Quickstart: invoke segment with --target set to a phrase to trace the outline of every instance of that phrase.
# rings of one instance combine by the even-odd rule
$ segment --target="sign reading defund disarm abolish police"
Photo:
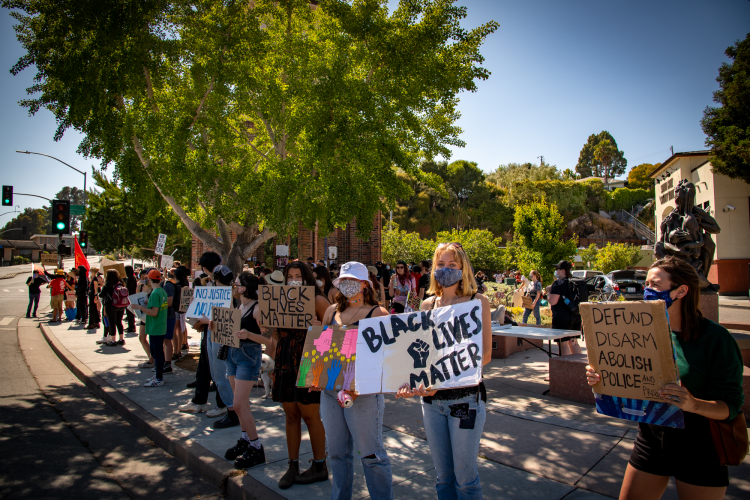
[[[361,394],[394,393],[406,382],[413,388],[422,385],[436,389],[475,386],[481,381],[482,367],[482,324],[481,304],[478,299],[461,304],[424,311],[365,319],[360,321],[357,339],[355,385],[356,391]]]

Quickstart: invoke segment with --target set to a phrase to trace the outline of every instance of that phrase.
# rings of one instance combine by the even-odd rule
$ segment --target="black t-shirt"
[[[244,316],[242,316],[240,324],[240,328],[252,333],[261,334],[260,328],[253,316],[253,312],[258,303],[257,304],[257,300],[254,304],[249,307]],[[242,339],[240,343],[255,343],[257,342],[247,339]]]
[[[574,316],[580,316],[577,314],[572,312],[564,300],[566,298],[571,301],[573,293],[573,287],[568,278],[563,278],[555,281],[551,287],[550,294],[561,295],[556,305],[551,305],[553,319],[562,322],[570,322]]]
[[[171,306],[168,306],[168,311],[167,318],[170,319],[175,317],[175,305],[179,308],[179,297],[176,297],[176,286],[172,282],[166,281],[163,286],[163,288],[167,295],[167,297],[173,297],[173,302]],[[174,302],[177,301],[177,304]]]
[[[428,298],[430,295],[427,294],[427,290],[429,289],[430,283],[430,274],[428,273],[429,274],[424,274],[420,277],[418,285],[419,290],[420,289],[424,289],[425,291],[424,299]]]
[[[29,286],[29,294],[38,294],[42,292],[40,288],[42,285],[48,283],[46,279],[39,276],[35,277],[37,278],[29,277],[26,282]]]

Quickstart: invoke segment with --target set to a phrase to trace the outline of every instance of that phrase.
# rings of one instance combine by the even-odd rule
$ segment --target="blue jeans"
[[[526,324],[528,318],[533,311],[534,316],[536,320],[536,325],[541,325],[540,310],[540,304],[541,300],[536,302],[536,304],[533,309],[524,309],[524,313],[522,323]]]
[[[353,472],[353,449],[364,467],[364,473],[370,496],[373,500],[393,500],[391,463],[383,446],[382,429],[384,410],[384,396],[380,394],[358,396],[351,407],[346,409],[339,405],[336,390],[324,390],[321,394],[320,414],[325,427],[332,473],[332,500],[350,500],[352,496]]]
[[[437,499],[442,500],[463,500],[483,498],[477,462],[480,440],[486,418],[485,405],[481,398],[477,403],[477,396],[473,395],[457,400],[433,400],[431,404],[422,403],[423,416],[425,432],[437,475]]]
[[[222,345],[211,341],[211,334],[210,330],[206,330],[208,354],[211,375],[216,385],[220,396],[227,407],[233,407],[233,394],[230,383],[227,376],[226,362],[217,358],[217,354]]]

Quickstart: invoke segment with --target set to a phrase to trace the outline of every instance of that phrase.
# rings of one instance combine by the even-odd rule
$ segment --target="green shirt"
[[[673,331],[672,335],[676,356],[676,363],[682,383],[696,398],[709,401],[723,401],[728,405],[731,419],[739,413],[744,400],[743,387],[743,363],[739,347],[727,329],[709,320],[704,318],[700,326],[701,334],[698,338],[688,341],[680,341]]]
[[[160,307],[156,317],[146,315],[145,320],[146,325],[145,326],[146,334],[152,336],[163,336],[166,334],[168,299],[166,292],[161,287],[155,287],[151,293],[147,304],[147,308]]]

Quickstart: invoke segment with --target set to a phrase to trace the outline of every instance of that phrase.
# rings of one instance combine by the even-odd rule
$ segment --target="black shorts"
[[[685,430],[641,423],[634,447],[628,463],[637,470],[660,476],[674,476],[676,480],[691,485],[709,487],[726,487],[729,483],[728,467],[720,465],[711,434],[708,419],[699,415],[685,412]]]

